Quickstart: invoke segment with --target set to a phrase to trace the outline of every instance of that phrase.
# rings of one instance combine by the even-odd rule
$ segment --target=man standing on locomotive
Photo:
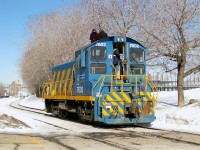
[[[106,32],[102,29],[100,29],[99,32],[99,39],[102,39],[107,37],[108,36]]]
[[[113,52],[113,59],[114,71],[114,75],[116,75],[116,77],[114,78],[119,79],[120,77],[120,64],[121,62],[120,57],[120,53],[118,47],[114,47]]]
[[[99,36],[95,29],[93,29],[90,35],[90,37],[91,43],[96,42],[98,39],[99,41]]]

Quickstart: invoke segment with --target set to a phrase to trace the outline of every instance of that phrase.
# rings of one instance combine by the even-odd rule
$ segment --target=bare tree
[[[178,105],[183,106],[185,105],[183,89],[184,78],[193,73],[200,71],[200,63],[199,59],[200,57],[199,53],[200,47],[200,35],[199,28],[200,20],[199,16],[200,12],[199,1],[197,0],[170,0],[166,1],[156,0],[150,3],[149,7],[145,11],[145,13],[141,14],[139,19],[137,25],[142,33],[143,40],[147,43],[150,42],[153,57],[152,58],[156,57],[158,61],[154,61],[155,65],[161,65],[165,67],[167,71],[177,71],[178,99]]]
[[[103,29],[113,36],[114,34],[121,35],[127,35],[127,34],[131,35],[131,31],[132,33],[136,28],[135,20],[136,20],[139,14],[140,13],[144,10],[149,2],[148,0],[98,0],[85,0],[83,4],[87,5],[88,12],[88,16],[90,20],[90,22],[91,28],[102,29]]]
[[[85,0],[84,4],[88,6],[88,15],[90,19],[90,23],[93,28],[103,28],[107,30],[111,34],[127,35],[141,42],[148,48],[147,55],[148,64],[152,66],[160,66],[166,70],[166,72],[177,72],[178,98],[178,105],[183,106],[185,102],[184,101],[183,84],[184,78],[191,74],[200,70],[199,59],[199,47],[200,43],[199,36],[199,0],[170,0],[166,1],[158,0],[126,0],[122,1],[118,0]],[[189,61],[192,59],[194,61]]]
[[[1,82],[0,85],[0,96],[4,96],[5,89],[4,88],[3,84]]]
[[[77,9],[71,8],[63,8],[62,13],[53,12],[39,16],[40,17],[31,18],[28,23],[28,26],[30,37],[27,41],[24,53],[22,55],[21,64],[21,68],[22,78],[29,86],[33,92],[39,93],[41,87],[43,83],[51,80],[51,67],[63,63],[67,62],[74,59],[74,51],[82,47],[90,41],[86,35],[90,35],[88,33],[87,18],[84,14],[85,11],[80,7],[76,8]]]

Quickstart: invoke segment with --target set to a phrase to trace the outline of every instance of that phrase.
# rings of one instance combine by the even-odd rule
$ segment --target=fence
[[[154,83],[158,90],[159,91],[172,91],[177,90],[177,81],[170,81],[158,80],[154,80]],[[190,81],[184,81],[184,90],[196,88],[200,88],[200,81],[194,81],[196,80],[192,81],[192,80]]]

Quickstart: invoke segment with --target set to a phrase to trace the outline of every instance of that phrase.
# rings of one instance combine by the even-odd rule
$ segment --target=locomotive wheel
[[[59,110],[57,105],[54,105],[52,102],[51,107],[51,113],[55,115],[57,118],[59,115]]]
[[[81,106],[79,106],[78,109],[78,115],[79,119],[82,119],[81,108]]]
[[[59,116],[58,114],[59,118],[67,118],[68,116],[68,111],[67,110],[59,109]]]

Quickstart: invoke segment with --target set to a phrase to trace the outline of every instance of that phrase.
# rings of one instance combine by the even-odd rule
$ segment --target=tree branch
[[[184,73],[184,78],[188,76],[194,72],[196,71],[200,72],[200,65],[196,66],[196,67],[191,69]]]

